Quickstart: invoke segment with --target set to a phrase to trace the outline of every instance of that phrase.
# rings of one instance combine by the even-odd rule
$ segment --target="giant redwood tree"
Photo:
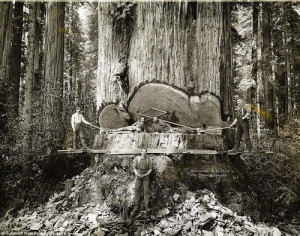
[[[226,3],[188,2],[140,2],[135,4],[129,3],[99,3],[99,13],[98,20],[99,24],[97,94],[97,106],[100,107],[107,103],[117,103],[121,101],[137,120],[137,112],[152,106],[167,111],[174,116],[169,119],[177,120],[179,123],[198,127],[203,124],[201,119],[212,110],[218,111],[216,117],[221,117],[221,113],[228,115],[232,114],[232,85],[230,33],[231,28],[230,5]],[[156,83],[171,86],[175,91],[166,86],[166,93],[160,92],[159,84],[156,90],[152,85],[143,88],[144,94],[148,94],[148,90],[154,91],[150,97],[141,97],[137,105],[133,104],[136,91],[147,83]],[[182,111],[176,105],[181,103],[182,98],[186,102],[188,111],[185,115],[181,115]],[[188,116],[190,112],[197,115],[190,121]],[[179,96],[172,95],[172,99],[168,100],[174,92]],[[208,109],[210,101],[213,109]],[[221,125],[220,121],[211,125]]]
[[[45,36],[44,67],[44,125],[45,135],[44,140],[48,147],[48,152],[51,152],[62,144],[63,137],[62,121],[63,101],[63,83],[64,49],[64,37],[66,29],[64,25],[65,11],[65,2],[48,2],[46,16]]]

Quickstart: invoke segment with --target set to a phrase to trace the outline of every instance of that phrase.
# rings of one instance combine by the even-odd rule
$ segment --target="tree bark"
[[[234,114],[233,108],[234,109],[232,98],[232,59],[231,36],[231,3],[224,3],[223,12],[223,28],[222,32],[223,34],[221,48],[222,52],[221,53],[220,78],[221,82],[220,83],[220,95],[223,106],[223,113],[229,116]]]
[[[8,80],[9,76],[9,65],[11,46],[12,23],[12,18],[13,6],[12,2],[0,2],[0,111],[1,109],[0,123],[1,131],[7,130],[5,128],[7,121],[6,111],[8,110],[6,108],[7,102]]]
[[[256,108],[258,105],[259,97],[257,96],[258,80],[258,47],[259,41],[258,43],[259,15],[259,3],[253,3],[253,39],[254,41],[252,49],[253,68],[252,69],[252,76],[257,86],[254,90],[255,91],[251,91],[251,104],[256,104]],[[255,126],[257,134],[258,138],[260,134],[260,128],[259,130],[260,123],[260,119],[259,114],[257,111],[255,114],[256,118],[256,122]]]
[[[256,101],[257,102],[256,105],[259,112],[261,109],[261,104],[262,76],[262,32],[261,34],[262,28],[262,11],[260,6],[258,9],[258,17],[257,24],[258,30],[256,43],[257,53],[257,82]],[[260,114],[257,114],[257,131],[258,139],[260,139],[261,133],[261,118]]]
[[[44,77],[44,86],[45,90],[44,95],[44,125],[45,135],[44,139],[47,146],[47,153],[51,154],[56,148],[61,146],[63,138],[62,122],[63,100],[63,75],[64,53],[64,35],[66,30],[64,26],[65,6],[65,2],[48,2],[46,17],[45,48]]]
[[[10,106],[9,111],[9,115],[12,119],[18,117],[19,113],[19,90],[20,86],[21,68],[21,59],[22,55],[21,48],[22,44],[23,26],[23,10],[24,2],[16,2],[14,7],[13,14],[13,27],[12,44],[11,55],[10,68],[10,72],[9,105]]]
[[[267,114],[272,114],[273,112],[274,107],[273,100],[273,87],[270,82],[271,80],[272,71],[270,62],[271,58],[271,4],[269,3],[262,3],[262,20],[263,26],[262,24],[263,44],[262,50],[263,60],[262,74],[263,78],[263,104],[264,109]],[[272,117],[265,117],[266,125],[270,128],[274,128],[274,123]]]
[[[31,152],[32,144],[32,110],[33,100],[34,96],[33,96],[35,76],[35,72],[36,68],[39,68],[39,52],[40,46],[39,48],[40,38],[38,28],[37,16],[39,15],[40,7],[40,3],[29,3],[29,20],[28,43],[28,47],[27,62],[25,82],[26,82],[25,89],[24,114],[24,118],[23,127],[24,131],[23,144],[23,152],[25,159],[24,163],[26,166],[27,159]]]
[[[288,120],[291,118],[292,114],[292,97],[291,78],[291,72],[290,49],[289,40],[290,34],[288,24],[287,16],[288,12],[285,5],[284,7],[283,5],[284,10],[283,15],[284,13],[284,28],[283,32],[284,36],[283,38],[284,42],[284,53],[285,61],[286,81],[286,113]]]
[[[219,97],[221,94],[220,89],[221,77],[220,70],[222,54],[223,20],[224,3],[199,2],[191,4],[187,2],[171,3],[160,2],[148,3],[136,3],[133,12],[133,22],[124,20],[130,28],[130,37],[126,38],[127,29],[116,34],[112,13],[114,10],[106,3],[99,3],[99,38],[97,88],[97,104],[98,108],[103,104],[123,99],[126,103],[136,89],[143,84],[152,81],[165,83],[184,90],[190,94],[200,94],[205,91],[213,93]],[[122,72],[122,67],[127,70],[127,88],[120,91],[116,72]],[[120,34],[124,34],[122,43],[120,43]],[[121,63],[124,58],[126,63]],[[123,42],[129,41],[128,45]],[[230,54],[226,53],[226,57]]]

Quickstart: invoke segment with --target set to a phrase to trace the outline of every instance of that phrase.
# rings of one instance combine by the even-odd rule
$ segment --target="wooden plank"
[[[257,153],[273,154],[273,152],[271,151],[249,152],[237,152],[219,151],[215,150],[199,149],[147,149],[147,153],[152,154],[195,154],[212,155],[220,154],[235,155],[251,155]],[[141,148],[137,148],[139,149],[110,149],[112,150],[104,149],[80,149],[72,150],[74,149],[64,150],[58,150],[58,153],[63,154],[68,153],[72,154],[72,153],[76,154],[85,153],[95,153],[95,154],[99,153],[115,155],[136,155],[141,153]]]
[[[72,153],[76,154],[79,153],[77,154],[82,153],[109,153],[110,151],[111,150],[103,149],[74,149],[76,150],[72,149],[68,149],[70,150],[58,150],[58,153],[62,154],[65,153]]]
[[[205,154],[214,155],[218,153],[216,150],[208,150],[202,149],[204,150],[196,149],[147,149],[147,153],[150,154]],[[129,154],[140,154],[141,150],[141,149],[122,149],[118,150],[111,150],[110,154],[113,155],[120,154],[124,155]]]
[[[62,154],[65,153],[83,153],[86,151],[82,149],[78,149],[74,150],[73,149],[71,150],[58,150],[58,153]]]

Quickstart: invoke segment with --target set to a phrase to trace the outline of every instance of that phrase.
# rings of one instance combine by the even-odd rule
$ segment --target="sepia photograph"
[[[0,0],[0,235],[123,236],[300,236],[300,111],[300,8],[300,1],[168,0],[85,0]]]

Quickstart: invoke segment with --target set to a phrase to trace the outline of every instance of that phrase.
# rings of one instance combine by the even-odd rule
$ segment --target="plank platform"
[[[259,153],[264,154],[273,154],[273,152],[271,151],[259,151],[257,152],[223,152],[228,154],[226,155],[250,155]]]
[[[215,150],[199,149],[147,149],[147,153],[150,154],[166,154],[164,155],[173,154],[193,154],[198,155],[196,154],[207,155],[225,154],[230,155],[251,155],[257,153],[273,154],[273,152],[271,151],[249,152],[245,153],[246,152],[237,152],[219,151]],[[59,155],[60,154],[78,154],[85,153],[98,154],[121,155],[135,155],[140,154],[141,150],[142,149],[87,149],[69,149],[67,150],[58,150]]]
[[[69,149],[65,150],[58,150],[59,155],[60,154],[64,154],[68,153],[73,154],[88,153],[109,153],[110,151],[111,150],[101,149]]]
[[[95,154],[100,153],[104,153],[112,155],[134,155],[139,154],[141,153],[141,149],[109,149],[111,150],[105,149],[75,149],[77,150],[71,149],[67,149],[69,150],[58,150],[59,155],[60,154],[72,154],[89,153],[93,153]],[[215,150],[209,150],[201,149],[203,150],[197,149],[147,149],[147,153],[150,154],[201,154],[214,155],[219,153]]]

